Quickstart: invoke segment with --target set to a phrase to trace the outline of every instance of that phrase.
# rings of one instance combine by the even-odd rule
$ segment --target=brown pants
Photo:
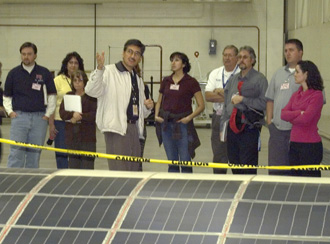
[[[131,124],[127,123],[127,134],[123,136],[119,134],[110,132],[106,132],[104,133],[106,145],[106,153],[111,154],[127,156],[135,156],[140,157],[141,150],[138,133],[138,129],[136,124]],[[142,171],[142,163],[138,162],[134,162],[117,160],[108,159],[109,170],[130,171]]]

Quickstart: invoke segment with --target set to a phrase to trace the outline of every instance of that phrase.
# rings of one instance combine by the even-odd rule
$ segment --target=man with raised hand
[[[139,137],[143,137],[144,120],[150,113],[154,105],[153,100],[145,98],[143,81],[137,74],[135,69],[142,58],[145,48],[141,41],[132,38],[125,43],[123,53],[123,59],[116,64],[104,65],[105,61],[104,52],[101,54],[97,54],[97,69],[91,73],[90,79],[85,88],[86,94],[90,96],[98,99],[98,104],[96,118],[96,122],[98,127],[105,137],[106,147],[106,152],[109,154],[123,155],[127,156],[127,161],[115,160],[108,160],[109,170],[136,171],[142,171],[142,162],[129,162],[130,156],[134,156],[139,157],[141,151]]]

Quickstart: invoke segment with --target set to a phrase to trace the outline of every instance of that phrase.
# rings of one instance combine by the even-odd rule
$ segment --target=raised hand
[[[97,69],[102,70],[104,66],[105,60],[105,53],[103,52],[102,51],[101,56],[98,52],[96,55],[97,62],[98,66],[97,64]]]

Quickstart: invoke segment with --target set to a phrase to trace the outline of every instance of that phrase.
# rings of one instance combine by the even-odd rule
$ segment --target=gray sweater
[[[238,110],[244,111],[250,108],[262,111],[266,111],[266,103],[267,101],[265,95],[268,85],[266,77],[261,73],[252,68],[247,74],[246,76],[242,77],[240,73],[233,76],[228,82],[224,91],[225,99],[223,116],[221,117],[220,124],[220,131],[223,131],[223,126],[225,121],[229,120],[234,107],[235,106]],[[236,105],[232,104],[231,99],[234,94],[238,94],[238,84],[240,80],[244,82],[241,88],[241,95],[244,97],[242,102]]]

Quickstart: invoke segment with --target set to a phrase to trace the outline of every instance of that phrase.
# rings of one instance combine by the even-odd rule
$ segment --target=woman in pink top
[[[320,118],[323,105],[323,96],[322,92],[323,88],[323,80],[317,67],[312,61],[299,61],[296,67],[295,76],[295,82],[301,85],[298,91],[293,94],[288,103],[282,110],[281,117],[282,119],[291,123],[292,127],[290,138],[290,144],[289,159],[290,165],[318,165],[321,163],[323,155],[323,147],[320,135],[318,133],[317,124]],[[298,176],[304,176],[321,177],[321,171],[302,170],[293,170],[291,175]]]

